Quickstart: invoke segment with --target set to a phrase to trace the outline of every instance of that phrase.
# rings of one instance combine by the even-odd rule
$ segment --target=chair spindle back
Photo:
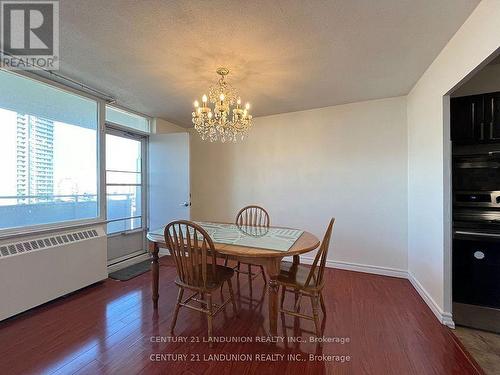
[[[312,281],[315,287],[320,287],[323,282],[323,278],[329,246],[331,236],[335,220],[335,218],[332,218],[329,224],[322,241],[320,248],[315,257],[312,265],[307,279],[305,285],[307,288]]]
[[[236,217],[236,224],[243,226],[251,226],[270,227],[270,218],[268,212],[263,208],[259,206],[255,205],[250,205],[241,209],[238,213]]]
[[[212,271],[212,279],[215,280],[216,276],[216,255],[214,245],[212,240],[206,231],[200,226],[193,222],[182,220],[170,222],[166,227],[164,232],[165,240],[169,250],[174,259],[178,274],[181,281],[186,284],[206,288],[208,277],[208,273]],[[210,264],[207,259],[211,259]]]

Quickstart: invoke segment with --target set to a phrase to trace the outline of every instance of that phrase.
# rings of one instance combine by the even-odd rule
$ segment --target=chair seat
[[[290,287],[302,289],[309,290],[317,289],[313,279],[310,282],[308,287],[306,289],[305,285],[311,269],[310,267],[299,264],[295,264],[291,262],[282,262],[280,266],[280,272],[277,278],[278,283]]]
[[[211,270],[211,266],[210,263],[207,267],[207,281],[206,286],[203,285],[202,270],[201,264],[198,268],[199,268],[198,283],[185,283],[177,276],[175,283],[180,286],[193,289],[204,288],[212,290],[220,287],[220,286],[234,275],[234,271],[232,268],[220,265],[216,265],[215,279]]]

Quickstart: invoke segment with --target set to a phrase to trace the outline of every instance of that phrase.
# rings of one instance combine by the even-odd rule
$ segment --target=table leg
[[[266,268],[270,279],[268,285],[269,311],[269,315],[270,333],[273,337],[277,335],[278,306],[278,295],[279,287],[277,282],[277,278],[279,273],[281,258],[272,258],[267,261]]]
[[[154,309],[158,309],[159,289],[159,247],[157,243],[153,242],[149,242],[149,249],[152,255],[151,267],[152,273],[152,297]]]

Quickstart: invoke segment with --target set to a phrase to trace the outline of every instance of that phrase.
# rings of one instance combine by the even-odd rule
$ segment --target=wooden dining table
[[[277,281],[280,270],[280,265],[284,257],[293,257],[294,262],[298,262],[300,254],[306,253],[312,251],[318,247],[320,242],[316,236],[306,231],[301,231],[300,235],[286,251],[279,251],[264,248],[265,240],[261,246],[258,239],[250,238],[251,241],[247,241],[247,246],[235,243],[229,243],[217,242],[217,236],[212,236],[216,252],[231,259],[248,263],[264,266],[269,279],[267,286],[268,290],[268,307],[269,315],[270,335],[277,336],[278,304],[279,287]],[[151,264],[152,274],[152,297],[154,308],[158,309],[159,289],[159,248],[168,248],[161,230],[148,232],[147,237],[149,244],[149,248],[152,258]],[[275,227],[270,228],[297,230],[292,228]],[[256,238],[254,229],[250,235]],[[249,243],[260,247],[256,247],[248,246]],[[234,225],[227,223],[217,223],[225,225]],[[257,228],[257,233],[261,228]]]

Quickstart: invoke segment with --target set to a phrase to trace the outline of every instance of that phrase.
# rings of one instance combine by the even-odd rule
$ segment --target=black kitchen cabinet
[[[497,93],[486,94],[484,100],[484,114],[485,125],[488,131],[488,138],[491,140],[500,140],[500,92],[495,92]]]
[[[484,140],[485,133],[484,124],[484,108],[483,110],[484,98],[480,95],[455,98],[452,98],[450,105],[451,115],[450,119],[451,123],[451,140],[459,142],[471,142]]]
[[[451,140],[458,143],[469,143],[496,142],[500,141],[500,92],[453,98],[452,97],[450,104]]]

